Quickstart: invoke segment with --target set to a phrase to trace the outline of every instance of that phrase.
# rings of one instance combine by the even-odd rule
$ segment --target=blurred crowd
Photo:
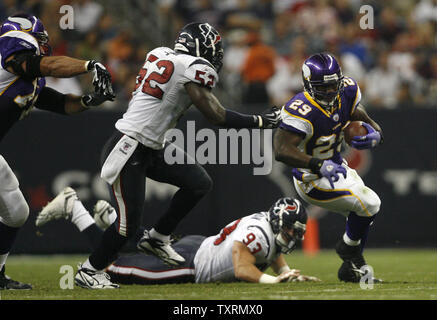
[[[131,15],[122,14],[113,8],[114,1],[80,0],[3,0],[0,4],[0,19],[16,11],[31,11],[42,19],[48,31],[55,55],[68,55],[84,59],[94,59],[105,62],[112,74],[118,101],[114,105],[125,109],[134,86],[135,78],[144,61],[146,53],[154,47],[163,45],[172,47],[178,30],[187,23],[194,21],[207,21],[218,29],[225,41],[224,66],[220,74],[220,82],[217,93],[227,106],[234,108],[242,104],[281,105],[302,89],[301,66],[306,57],[316,52],[331,52],[340,60],[344,73],[359,82],[363,95],[363,101],[368,107],[393,109],[408,107],[437,108],[437,56],[436,52],[437,30],[437,0],[257,0],[140,0],[118,1]],[[84,76],[77,79],[50,80],[52,85],[66,90],[80,92],[89,90],[89,79]],[[69,3],[74,9],[74,20],[75,26],[73,30],[61,30],[59,26],[59,6]],[[152,22],[150,28],[140,23],[142,19]],[[160,34],[159,40],[146,36],[149,34]],[[374,20],[370,21],[364,15],[373,13]],[[372,11],[359,12],[363,5]],[[156,28],[164,28],[166,32],[157,33]],[[369,28],[363,28],[363,19],[367,24]]]

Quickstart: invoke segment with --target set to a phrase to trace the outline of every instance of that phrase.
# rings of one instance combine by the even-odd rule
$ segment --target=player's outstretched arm
[[[37,55],[31,51],[23,51],[8,57],[5,64],[6,70],[23,78],[31,81],[38,77],[50,76],[58,78],[67,78],[93,71],[94,73],[93,83],[96,94],[108,96],[110,101],[116,97],[113,92],[110,74],[102,64],[94,60],[87,61],[65,56],[50,56],[48,57]]]
[[[274,128],[279,124],[280,118],[280,113],[279,109],[275,107],[268,111],[260,115],[248,115],[229,110],[223,107],[219,101],[211,91],[210,89],[199,85],[193,82],[190,82],[184,85],[193,103],[206,118],[212,124],[229,128]]]
[[[90,107],[99,105],[107,100],[111,100],[108,96],[102,95],[97,95],[96,93],[88,94],[81,96],[70,94],[63,94],[53,89],[48,87],[44,87],[38,97],[35,103],[35,107],[44,110],[60,114],[70,115],[82,112],[89,109]]]

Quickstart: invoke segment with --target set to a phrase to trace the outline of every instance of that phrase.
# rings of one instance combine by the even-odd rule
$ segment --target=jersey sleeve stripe
[[[300,117],[289,112],[286,108],[286,107],[282,109],[290,116],[306,122],[310,125],[311,131],[311,136],[312,136],[314,132],[314,128],[312,123],[308,120],[304,118]]]
[[[206,65],[214,69],[214,67],[207,61],[202,59],[198,59],[194,61],[188,66],[191,67],[193,65],[197,64],[201,64]]]
[[[284,129],[284,130],[293,132],[303,136],[304,138],[306,135],[307,134],[303,131],[291,126],[286,124],[283,122],[281,122],[279,126],[279,128]]]

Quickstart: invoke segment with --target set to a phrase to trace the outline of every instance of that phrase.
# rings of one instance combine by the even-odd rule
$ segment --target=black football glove
[[[101,104],[106,101],[113,101],[113,98],[110,97],[106,95],[102,95],[94,93],[90,93],[92,94],[87,94],[82,96],[81,98],[81,102],[84,107],[87,108],[88,108],[100,105]]]
[[[93,71],[94,73],[93,83],[95,92],[98,95],[102,95],[107,96],[109,100],[113,101],[115,97],[112,86],[111,78],[111,74],[107,70],[104,65],[94,60],[90,60],[87,66],[87,71]]]
[[[258,123],[260,128],[268,129],[269,128],[274,128],[278,127],[281,119],[280,115],[281,111],[278,107],[274,106],[273,107],[265,111],[260,115],[258,115]]]

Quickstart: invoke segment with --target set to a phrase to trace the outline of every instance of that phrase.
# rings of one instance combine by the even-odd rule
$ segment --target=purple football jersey
[[[33,81],[28,81],[11,73],[4,68],[5,60],[12,54],[25,50],[40,54],[37,40],[32,36],[24,32],[18,31],[10,31],[0,37],[0,120],[0,140],[7,133],[14,123],[21,119],[29,113],[38,97],[39,94],[45,85],[45,78],[38,78]]]
[[[281,115],[282,119],[281,123],[279,127],[285,130],[300,134],[304,138],[298,148],[303,152],[311,156],[324,160],[329,159],[341,165],[343,160],[340,152],[343,139],[342,129],[346,126],[361,98],[361,94],[358,84],[351,78],[345,77],[344,82],[344,89],[340,95],[339,106],[331,113],[323,108],[306,92],[301,92],[296,95],[284,105]],[[298,170],[293,170],[294,175],[300,180],[302,180],[302,173]]]

